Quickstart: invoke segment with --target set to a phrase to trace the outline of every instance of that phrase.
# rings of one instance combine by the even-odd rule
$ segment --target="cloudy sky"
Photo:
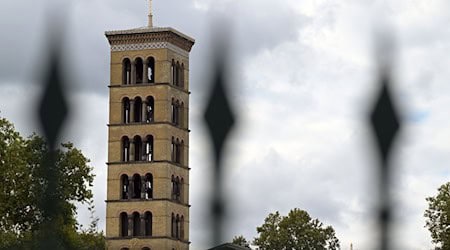
[[[228,39],[230,47],[230,85],[231,101],[238,117],[238,123],[227,144],[226,169],[226,190],[228,210],[226,241],[239,233],[252,240],[256,235],[256,229],[268,213],[278,211],[283,214],[296,207],[307,210],[312,216],[334,227],[344,250],[353,243],[355,249],[375,249],[376,243],[374,217],[377,201],[377,166],[374,157],[373,139],[366,118],[377,90],[375,41],[378,33],[388,34],[394,42],[393,61],[394,94],[404,123],[393,158],[394,173],[392,193],[395,201],[395,245],[397,249],[428,249],[432,248],[430,235],[424,227],[425,197],[436,194],[436,189],[450,178],[450,114],[450,84],[450,17],[448,1],[408,0],[390,1],[270,0],[154,0],[155,25],[175,28],[195,38],[196,42],[191,54],[191,94],[190,185],[191,207],[190,230],[193,250],[209,248],[208,202],[211,196],[210,165],[211,144],[202,117],[209,88],[209,73],[215,30]],[[92,161],[96,175],[94,191],[97,214],[100,219],[100,228],[104,229],[106,181],[109,63],[109,47],[103,31],[140,27],[146,24],[146,0],[91,0],[63,1],[49,0],[19,1],[5,0],[0,5],[0,26],[3,35],[0,44],[0,115],[12,121],[24,136],[40,129],[34,122],[36,98],[40,95],[39,70],[46,60],[48,25],[55,21],[50,13],[59,12],[63,18],[64,63],[70,79],[68,94],[73,109],[64,129],[64,140],[73,141]],[[82,205],[79,212],[80,220],[87,224],[90,217]]]

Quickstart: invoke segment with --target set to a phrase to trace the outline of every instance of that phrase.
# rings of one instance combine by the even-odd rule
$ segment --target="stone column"
[[[170,146],[170,150],[171,154],[170,159],[171,162],[175,162],[175,145],[173,140],[172,139]]]
[[[133,215],[131,214],[132,215],[128,215],[128,236],[132,236],[133,234]]]
[[[148,76],[148,61],[144,61],[143,66],[143,83],[145,84],[149,82],[148,79],[149,81]]]
[[[131,84],[136,84],[136,63],[137,62],[133,61],[131,63]]]
[[[134,145],[135,143],[133,139],[131,142],[130,140],[130,161],[134,161],[135,159],[135,145]]]
[[[143,143],[144,143],[142,139],[141,138],[140,149],[139,147],[138,157],[138,161],[142,161],[143,159],[143,154],[144,156],[143,151]]]
[[[129,177],[129,199],[132,199],[134,195],[134,184],[133,177]]]
[[[140,235],[143,236],[145,235],[145,212],[144,214],[140,214]]]
[[[142,121],[146,123],[148,119],[147,114],[147,103],[146,101],[142,101]]]
[[[170,70],[170,84],[174,85],[175,84],[174,79],[174,67],[173,63],[171,63]]]
[[[128,182],[128,193],[127,191],[128,195],[128,199],[131,199],[132,195],[132,177],[129,177]]]
[[[141,176],[141,192],[140,196],[142,200],[143,199],[145,198],[145,176]]]
[[[130,123],[133,123],[134,121],[134,110],[135,112],[134,104],[134,100],[130,100]]]
[[[149,151],[150,157],[149,155],[149,159],[152,163],[154,160],[154,137],[153,137],[151,142],[149,142]],[[152,188],[153,190],[153,185]]]

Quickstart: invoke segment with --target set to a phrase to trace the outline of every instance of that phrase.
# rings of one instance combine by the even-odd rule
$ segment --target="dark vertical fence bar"
[[[380,69],[379,78],[380,90],[378,94],[372,111],[370,115],[370,120],[379,153],[379,199],[378,223],[379,227],[379,249],[384,250],[390,249],[390,238],[391,228],[390,226],[392,218],[390,190],[391,184],[391,163],[390,158],[393,144],[401,126],[400,120],[393,100],[390,88],[392,76],[391,75],[391,56],[392,48],[387,46],[380,46],[377,50],[380,61]],[[385,39],[380,41],[382,45],[386,45],[389,40]]]
[[[226,209],[223,196],[222,180],[224,179],[222,163],[223,147],[226,141],[228,135],[234,124],[234,115],[229,103],[226,88],[227,84],[226,75],[226,63],[224,41],[220,41],[217,45],[216,54],[214,61],[213,75],[211,92],[205,113],[204,114],[204,118],[209,129],[214,148],[214,153],[213,182],[211,184],[213,188],[213,197],[211,203],[211,207],[213,234],[213,244],[216,245],[222,243],[223,227],[223,219]]]
[[[64,93],[64,81],[61,66],[61,46],[58,29],[54,29],[51,37],[49,63],[46,70],[43,81],[44,89],[43,95],[39,105],[39,120],[48,144],[48,150],[46,158],[41,165],[41,170],[45,185],[41,200],[41,205],[43,213],[43,222],[38,233],[38,242],[35,242],[39,249],[63,249],[60,232],[62,232],[60,215],[62,208],[61,196],[59,193],[60,188],[58,188],[59,183],[60,171],[56,166],[57,155],[56,151],[61,129],[69,110]]]

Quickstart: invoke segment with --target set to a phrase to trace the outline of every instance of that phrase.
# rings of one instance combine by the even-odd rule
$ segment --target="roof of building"
[[[229,243],[224,243],[224,244],[208,249],[209,250],[249,250],[249,248],[243,247],[235,244]]]
[[[172,32],[179,36],[184,38],[194,43],[195,39],[176,30],[176,29],[168,27],[151,27],[146,26],[142,27],[133,29],[121,30],[109,31],[105,32],[105,35],[108,36],[120,35],[139,34],[153,33],[164,32]]]

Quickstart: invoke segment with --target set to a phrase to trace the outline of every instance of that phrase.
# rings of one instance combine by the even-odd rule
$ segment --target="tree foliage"
[[[435,249],[450,249],[450,182],[439,187],[437,196],[425,198],[428,203],[428,208],[423,215],[427,218],[425,227],[427,227],[431,234],[432,242],[437,245]]]
[[[2,185],[0,185],[0,240],[0,249],[15,249],[20,248],[27,249],[36,248],[36,241],[42,240],[40,233],[46,226],[45,217],[43,209],[42,196],[46,190],[47,183],[42,166],[48,154],[47,144],[43,138],[35,134],[27,138],[23,138],[14,128],[12,124],[4,118],[0,118],[0,175],[2,179]],[[94,213],[92,188],[94,178],[93,169],[89,164],[89,160],[71,143],[64,143],[54,154],[56,158],[56,167],[58,171],[58,184],[55,192],[59,201],[59,210],[56,219],[51,223],[57,223],[58,232],[53,232],[61,238],[61,247],[67,249],[82,249],[92,241],[101,244],[104,240],[103,234],[96,232],[96,219],[88,230],[78,230],[79,226],[76,220],[76,203],[86,203],[93,214]],[[104,249],[104,243],[102,248],[96,248],[93,243],[89,249]]]
[[[245,247],[250,249],[250,243],[247,241],[243,235],[238,235],[240,236],[235,236],[232,241],[232,243],[240,246]]]
[[[312,219],[306,211],[296,208],[291,210],[287,216],[280,216],[279,212],[271,213],[266,217],[263,225],[257,228],[258,235],[252,243],[257,246],[262,250],[271,250],[275,249],[282,250],[317,249],[315,250],[326,249],[334,250],[340,248],[339,241],[335,235],[334,229],[330,226],[325,226],[317,219]]]

